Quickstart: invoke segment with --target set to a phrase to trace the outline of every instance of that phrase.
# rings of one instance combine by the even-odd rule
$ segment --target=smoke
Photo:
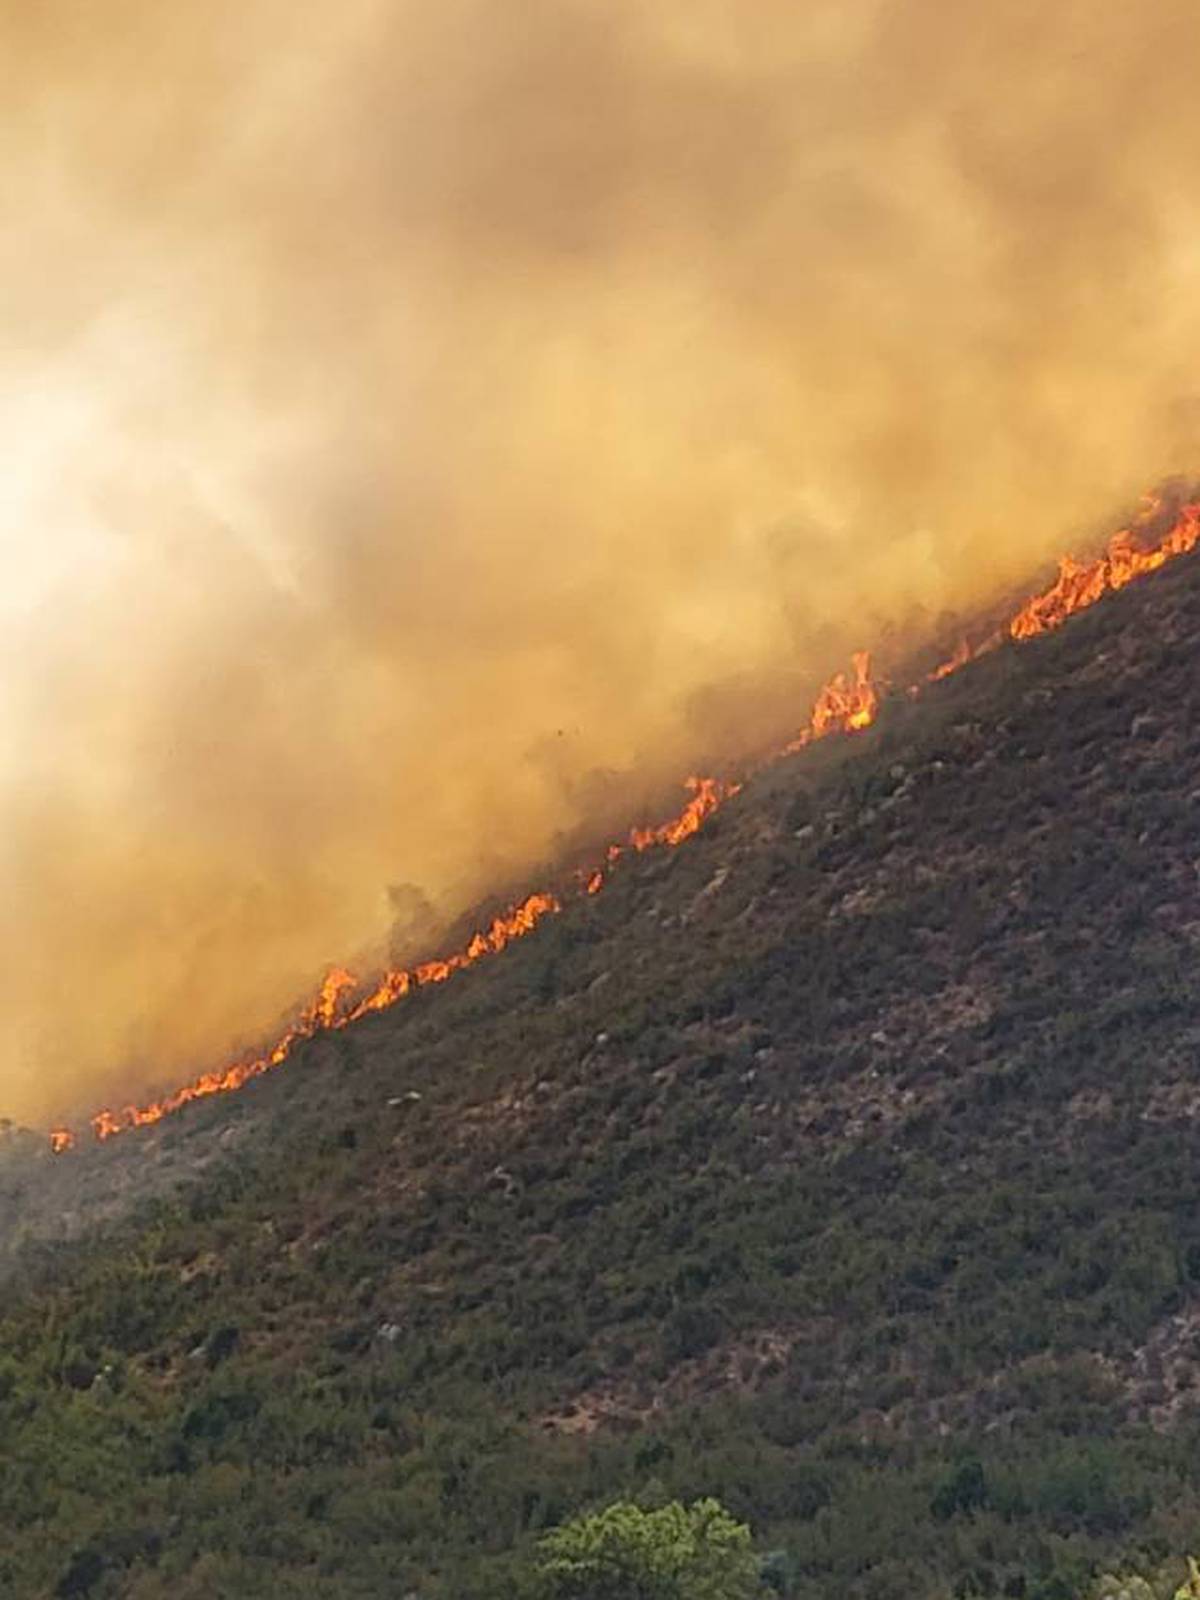
[[[998,0],[970,7],[943,0],[439,0],[174,0],[0,0],[0,190],[9,224],[0,240],[0,663],[0,1111],[38,1119],[209,1066],[307,989],[325,964],[386,940],[399,883],[406,939],[418,906],[445,917],[706,754],[791,729],[816,681],[886,628],[980,601],[1101,527],[1164,473],[1196,467],[1200,111],[1191,80],[1200,14],[1183,0]]]

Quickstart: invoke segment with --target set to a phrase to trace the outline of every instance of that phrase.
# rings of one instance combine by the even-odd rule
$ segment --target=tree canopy
[[[539,1593],[547,1600],[745,1600],[759,1592],[756,1560],[752,1554],[750,1528],[734,1520],[718,1501],[710,1498],[695,1501],[689,1508],[676,1501],[656,1510],[645,1510],[623,1499],[600,1511],[574,1520],[546,1535],[539,1546]]]

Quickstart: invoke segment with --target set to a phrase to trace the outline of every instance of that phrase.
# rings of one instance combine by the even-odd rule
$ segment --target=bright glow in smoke
[[[610,833],[659,778],[779,732],[850,649],[947,606],[971,605],[1110,521],[1163,472],[1195,469],[1199,113],[1190,78],[1200,16],[1181,0],[953,7],[944,0],[544,0],[528,5],[107,0],[0,0],[0,191],[10,225],[0,248],[0,995],[0,1110],[34,1119],[189,1075],[266,1026],[326,966],[387,935],[390,885],[415,883],[441,914],[524,867],[582,821]]]

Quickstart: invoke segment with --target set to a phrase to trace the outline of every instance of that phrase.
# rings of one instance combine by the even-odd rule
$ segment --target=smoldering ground
[[[250,1],[2,0],[0,526],[4,555],[0,778],[4,1041],[0,1110],[35,1119],[208,1065],[308,988],[323,965],[387,937],[390,884],[414,884],[440,917],[552,851],[561,834],[627,809],[698,757],[786,733],[815,683],[879,630],[980,601],[1097,532],[1163,473],[1195,467],[1199,112],[1190,80],[1200,17],[1188,3],[901,0],[442,0]]]

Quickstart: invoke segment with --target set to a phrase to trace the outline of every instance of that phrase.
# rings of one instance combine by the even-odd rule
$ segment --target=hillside
[[[869,732],[804,751],[753,780],[693,841],[624,862],[601,897],[576,903],[498,959],[304,1048],[286,1068],[228,1096],[59,1162],[12,1135],[0,1151],[0,1205],[8,1236],[8,1293],[0,1326],[0,1595],[501,1597],[531,1536],[576,1509],[617,1493],[715,1494],[790,1560],[798,1596],[992,1595],[1063,1600],[1116,1550],[1178,1551],[1200,1524],[1200,1416],[1191,1399],[1200,1334],[1200,988],[1193,971],[1200,926],[1200,563],[1187,558],[1103,602],[1054,635],[987,655],[912,702],[895,697]]]

